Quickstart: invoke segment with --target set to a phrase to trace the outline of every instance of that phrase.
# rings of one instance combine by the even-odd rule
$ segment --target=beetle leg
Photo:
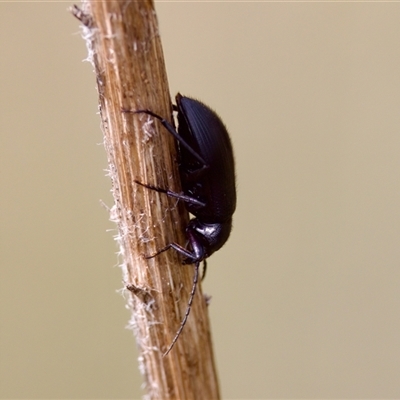
[[[140,114],[141,113],[147,114],[159,120],[164,127],[175,137],[178,142],[200,162],[203,164],[203,168],[208,168],[208,166],[204,159],[179,135],[174,126],[165,119],[157,114],[151,111],[146,109],[142,110],[128,110],[122,109],[123,112],[128,113]]]
[[[151,255],[144,255],[145,259],[148,259],[153,258],[162,253],[170,249],[171,248],[171,244],[169,244],[163,248],[159,250],[155,253]]]
[[[177,198],[193,205],[196,205],[200,207],[205,207],[206,205],[205,203],[198,200],[192,197],[188,196],[183,193],[179,193],[171,191],[172,190],[162,188],[147,184],[145,184],[139,181],[135,180],[136,183],[149,189],[159,192],[164,193],[171,197]]]
[[[206,275],[207,267],[207,262],[205,258],[203,261],[203,269],[201,279],[201,281],[203,281]]]
[[[194,253],[191,252],[186,249],[180,245],[176,243],[172,242],[163,248],[159,250],[155,253],[149,256],[145,256],[146,260],[147,259],[153,258],[162,253],[172,248],[179,253],[191,260],[195,259],[194,258]]]

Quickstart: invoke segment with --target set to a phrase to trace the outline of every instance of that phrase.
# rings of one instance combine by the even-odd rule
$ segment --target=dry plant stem
[[[134,179],[180,192],[174,140],[158,122],[146,115],[123,113],[122,109],[136,110],[147,108],[163,116],[172,116],[172,110],[156,16],[152,1],[104,1],[88,0],[83,2],[81,10],[75,6],[73,13],[83,24],[83,31],[89,50],[89,58],[94,64],[99,95],[100,111],[115,204],[112,210],[112,218],[117,223],[124,282],[129,306],[132,311],[131,325],[138,343],[140,369],[144,376],[148,399],[204,399],[211,400],[220,398],[210,336],[210,330],[206,304],[199,285],[187,324],[180,338],[167,357],[162,356],[174,337],[185,311],[194,273],[193,266],[183,266],[179,256],[173,251],[166,252],[152,259],[144,259],[143,254],[151,255],[171,241],[185,244],[184,228],[188,219],[184,206],[175,200],[134,183]],[[131,357],[128,348],[125,356]]]

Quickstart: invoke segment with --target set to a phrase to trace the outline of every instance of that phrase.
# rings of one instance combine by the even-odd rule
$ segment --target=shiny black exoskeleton
[[[144,113],[157,118],[168,131],[175,137],[179,144],[179,169],[183,193],[176,193],[169,190],[135,181],[148,188],[185,201],[187,210],[196,217],[189,222],[186,232],[189,243],[189,248],[185,248],[176,243],[171,243],[150,257],[172,248],[186,257],[183,263],[196,265],[192,289],[186,312],[178,332],[164,355],[169,353],[182,331],[188,317],[197,285],[199,264],[224,245],[230,234],[232,226],[232,216],[236,207],[235,169],[232,145],[226,128],[217,114],[207,106],[199,101],[177,94],[174,109],[177,113],[178,123],[178,131],[163,118],[149,110],[138,110],[133,113]]]

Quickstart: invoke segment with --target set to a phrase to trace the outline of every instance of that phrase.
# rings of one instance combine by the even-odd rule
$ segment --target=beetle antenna
[[[179,337],[187,321],[191,308],[196,290],[198,279],[200,262],[196,261],[194,265],[195,265],[195,268],[193,281],[192,288],[184,317],[178,330],[172,342],[165,353],[164,352],[163,357],[165,357],[172,349]]]

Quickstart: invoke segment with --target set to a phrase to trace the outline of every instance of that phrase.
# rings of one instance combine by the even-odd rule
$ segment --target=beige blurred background
[[[311,398],[400,398],[400,3],[338,3],[162,2],[157,7],[172,94],[178,91],[197,97],[216,109],[229,127],[236,152],[239,203],[230,242],[210,259],[204,291],[212,296],[211,313],[215,350],[224,399]],[[1,198],[0,341],[0,398],[141,398],[135,340],[125,326],[129,317],[123,297],[116,292],[122,285],[113,238],[114,228],[99,200],[112,205],[109,180],[105,176],[106,161],[97,109],[97,95],[91,65],[82,62],[87,53],[79,33],[78,22],[66,12],[70,3],[0,3]]]

